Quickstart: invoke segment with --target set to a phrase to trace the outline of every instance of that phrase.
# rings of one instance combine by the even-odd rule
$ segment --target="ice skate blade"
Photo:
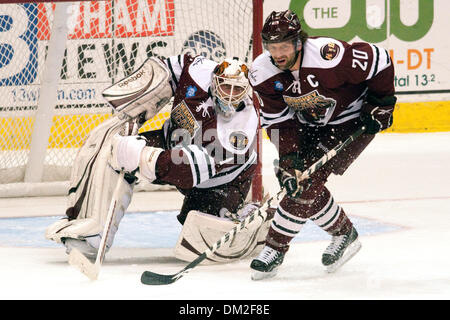
[[[360,250],[362,245],[361,244],[359,240],[355,240],[346,250],[343,256],[338,260],[334,263],[326,267],[326,272],[329,273],[333,273],[336,271],[353,257]]]
[[[263,280],[264,279],[268,279],[272,278],[276,276],[278,270],[276,269],[275,269],[270,272],[268,272],[254,271],[251,276],[251,279],[255,281]]]

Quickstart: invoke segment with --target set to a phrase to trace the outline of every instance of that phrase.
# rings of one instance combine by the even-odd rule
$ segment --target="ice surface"
[[[199,266],[177,282],[167,286],[145,286],[140,283],[140,274],[146,270],[167,274],[179,272],[187,263],[174,259],[170,245],[178,233],[175,216],[182,199],[179,194],[172,192],[145,194],[136,194],[128,211],[136,212],[127,216],[120,228],[116,244],[105,259],[98,281],[93,282],[69,265],[63,248],[46,241],[42,232],[46,225],[64,214],[65,199],[60,197],[16,199],[0,199],[0,224],[0,299],[199,299],[203,300],[220,299],[409,299],[450,299],[450,216],[450,133],[429,133],[425,134],[380,134],[343,176],[331,176],[327,186],[361,232],[362,249],[354,258],[334,274],[327,274],[320,262],[322,253],[328,244],[328,238],[312,226],[305,227],[289,250],[277,277],[266,281],[256,282],[250,279],[249,259],[221,265]],[[276,191],[277,185],[269,164],[274,156],[272,147],[264,143],[264,184],[266,190]],[[158,202],[153,197],[159,198],[158,206],[152,205]],[[165,199],[165,206],[161,204],[161,198]],[[166,212],[147,213],[161,210]]]

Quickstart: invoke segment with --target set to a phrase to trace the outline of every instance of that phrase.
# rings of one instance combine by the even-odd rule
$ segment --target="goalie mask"
[[[222,62],[214,69],[212,79],[211,93],[213,98],[216,113],[221,115],[225,119],[230,120],[236,111],[240,111],[245,107],[244,100],[247,96],[250,87],[248,79],[248,69],[247,65],[236,58],[226,59]]]

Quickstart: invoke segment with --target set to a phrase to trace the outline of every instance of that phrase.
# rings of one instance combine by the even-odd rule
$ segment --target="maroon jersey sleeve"
[[[183,72],[186,72],[185,67],[189,66],[193,62],[194,58],[188,54],[184,54],[180,55],[174,56],[169,57],[163,61],[166,65],[169,70],[170,74],[170,81],[172,88],[173,92],[175,93],[179,84],[180,78]]]
[[[166,150],[159,155],[156,166],[156,175],[159,181],[170,184],[183,189],[189,189],[193,187],[207,188],[225,184],[234,180],[243,173],[253,167],[257,159],[257,155],[254,149],[254,140],[248,150],[241,155],[235,153],[231,153],[229,158],[221,161],[211,155],[211,150],[194,144],[188,145],[178,146],[169,150]]]
[[[345,50],[344,56],[336,71],[343,83],[347,82],[353,84],[366,83],[368,91],[380,97],[393,95],[395,91],[394,84],[394,68],[388,52],[386,50],[375,45],[363,42],[356,42],[350,45],[344,42]]]
[[[159,181],[170,184],[182,189],[189,189],[203,184],[217,176],[223,169],[232,166],[239,167],[241,163],[236,161],[236,154],[231,154],[231,159],[228,161],[220,160],[215,152],[216,147],[202,147],[195,144],[185,144],[183,145],[178,145],[173,148],[164,151],[159,155],[156,166],[156,174]],[[216,153],[222,153],[221,151]]]

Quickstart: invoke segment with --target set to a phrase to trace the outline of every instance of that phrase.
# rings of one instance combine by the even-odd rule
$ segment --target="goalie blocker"
[[[164,64],[156,58],[148,58],[140,68],[130,75],[104,91],[103,95],[117,112],[115,116],[104,122],[91,131],[85,142],[78,152],[72,172],[69,193],[66,217],[48,227],[46,231],[46,238],[67,245],[69,254],[72,245],[76,245],[79,250],[91,257],[95,257],[101,239],[101,235],[112,196],[113,191],[118,182],[119,174],[109,165],[109,159],[114,136],[120,132],[126,123],[144,114],[146,119],[152,118],[169,102],[172,95],[172,91],[169,81],[169,73]],[[131,200],[134,184],[133,177],[128,176],[127,183],[123,184],[119,205],[115,209],[112,227],[107,239],[107,248],[111,247],[115,233],[122,217]],[[69,239],[84,240],[86,241],[73,241]]]

